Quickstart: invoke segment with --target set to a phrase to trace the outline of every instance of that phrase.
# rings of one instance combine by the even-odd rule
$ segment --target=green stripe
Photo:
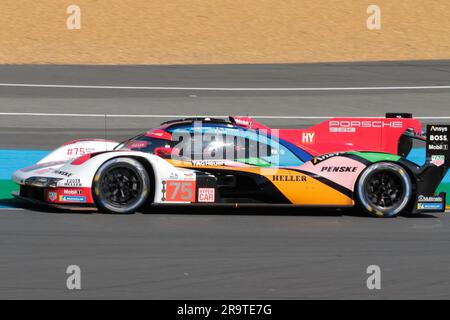
[[[235,161],[240,162],[250,165],[252,165],[262,167],[270,167],[271,165],[270,163],[262,159],[258,158],[246,158],[248,159],[241,158],[243,159],[238,159]]]
[[[352,154],[360,157],[365,159],[370,162],[374,163],[384,161],[396,162],[400,160],[401,156],[390,154],[385,153],[365,152],[348,152],[348,154]]]

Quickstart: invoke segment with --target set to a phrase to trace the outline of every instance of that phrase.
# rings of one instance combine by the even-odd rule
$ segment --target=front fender
[[[131,157],[141,161],[145,161],[152,167],[154,176],[155,190],[154,203],[162,203],[164,198],[163,191],[163,182],[170,180],[195,181],[196,177],[196,172],[192,170],[175,167],[164,159],[152,154],[135,151],[113,151],[97,154],[95,154],[85,161],[81,163],[77,161],[70,162],[58,169],[59,172],[64,179],[58,182],[57,187],[71,187],[92,188],[93,180],[98,169],[106,162],[114,158],[127,157]]]

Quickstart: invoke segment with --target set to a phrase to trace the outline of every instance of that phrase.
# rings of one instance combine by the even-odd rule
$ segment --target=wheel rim
[[[100,186],[103,197],[102,198],[107,202],[115,206],[123,207],[131,205],[138,201],[143,189],[143,183],[138,173],[134,169],[123,167],[117,167],[109,169],[102,177]]]
[[[395,208],[399,206],[403,202],[405,193],[403,182],[401,178],[397,173],[390,171],[379,171],[381,172],[376,172],[370,176],[366,185],[366,189],[367,199],[374,207],[384,210]]]

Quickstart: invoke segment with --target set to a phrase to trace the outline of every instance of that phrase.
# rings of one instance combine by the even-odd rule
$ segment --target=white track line
[[[20,113],[0,112],[0,116],[10,116],[53,117],[80,117],[111,118],[179,118],[183,118],[196,117],[200,115],[175,115],[137,115],[115,114],[82,114],[48,113]],[[274,115],[268,116],[262,115],[260,116],[251,116],[252,118],[257,119],[302,119],[306,120],[323,119],[329,119],[337,117],[342,117],[349,118],[345,116],[288,116]],[[430,117],[415,117],[416,119],[427,120],[449,120],[450,116],[435,116]],[[201,115],[201,117],[218,118],[228,118],[228,116],[216,115]],[[362,118],[381,118],[376,116],[356,116]]]
[[[175,87],[153,86],[112,86],[90,85],[78,85],[56,84],[37,84],[15,83],[0,83],[0,87],[14,87],[37,88],[61,88],[84,89],[102,89],[125,90],[164,90],[187,91],[355,91],[378,90],[435,90],[450,89],[450,85],[434,86],[388,86],[366,87],[303,87],[281,88],[272,87],[264,88],[238,87],[234,88],[218,87]]]

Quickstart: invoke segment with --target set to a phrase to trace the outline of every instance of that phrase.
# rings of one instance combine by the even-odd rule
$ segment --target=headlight
[[[25,180],[25,184],[28,185],[38,187],[52,187],[52,188],[56,187],[58,182],[64,179],[60,178],[56,178],[38,177],[32,177]]]

